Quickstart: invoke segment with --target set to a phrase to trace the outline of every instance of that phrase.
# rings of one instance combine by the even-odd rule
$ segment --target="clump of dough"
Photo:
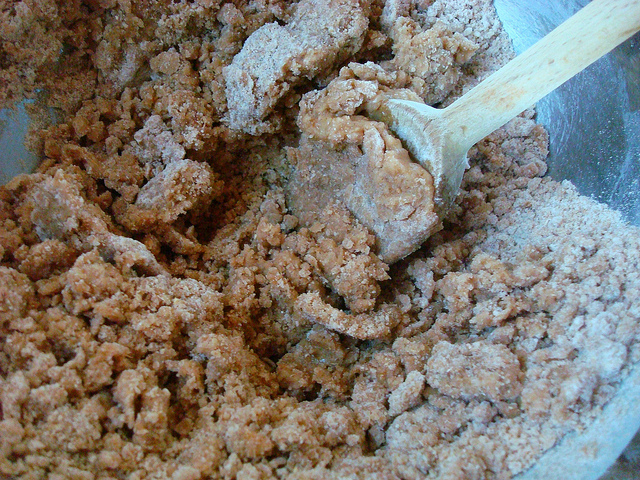
[[[477,397],[490,399],[494,402],[515,399],[522,390],[522,374],[517,357],[503,345],[494,345],[478,342],[467,344],[451,344],[447,342],[440,342],[435,345],[427,364],[427,382],[432,386],[439,389],[443,393],[455,397],[470,398]]]
[[[228,121],[231,129],[239,129],[255,135],[279,129],[268,118],[278,103],[296,84],[326,73],[336,63],[340,63],[361,48],[368,25],[366,13],[370,2],[361,0],[300,1],[291,20],[285,27],[274,22],[264,25],[250,36],[232,62],[224,71],[227,101],[229,106]]]
[[[292,207],[299,217],[306,218],[332,200],[339,200],[366,226],[376,234],[379,255],[386,263],[392,263],[411,253],[423,241],[441,227],[434,209],[433,179],[426,170],[411,161],[409,154],[382,123],[370,120],[362,115],[368,102],[372,102],[385,90],[378,80],[358,80],[354,72],[359,70],[356,65],[342,70],[339,78],[331,82],[326,89],[308,94],[303,98],[298,123],[306,135],[298,149],[289,153],[296,168],[295,176],[289,187]]]

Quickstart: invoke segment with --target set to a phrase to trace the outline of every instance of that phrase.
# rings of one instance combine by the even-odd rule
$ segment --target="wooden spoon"
[[[464,171],[468,167],[467,152],[474,144],[515,117],[579,72],[640,30],[640,0],[594,0],[530,48],[446,108],[438,109],[413,101],[391,99],[387,102],[385,111],[381,116],[404,142],[417,161],[434,176],[436,207],[440,214],[444,213],[458,194]]]

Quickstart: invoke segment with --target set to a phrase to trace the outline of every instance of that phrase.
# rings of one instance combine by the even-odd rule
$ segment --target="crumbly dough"
[[[529,110],[473,147],[459,197],[445,219],[434,213],[432,177],[415,164],[391,131],[373,115],[388,95],[448,104],[507,60],[512,53],[489,0],[324,0],[232,2],[197,0],[56,2],[52,0],[24,0],[0,5],[0,100],[5,107],[24,97],[33,98],[33,115],[56,110],[57,124],[37,123],[28,140],[44,159],[36,174],[19,176],[0,189],[0,474],[3,478],[152,479],[507,479],[526,469],[566,434],[583,429],[600,412],[640,356],[640,234],[605,207],[578,195],[573,186],[544,178],[548,136]]]

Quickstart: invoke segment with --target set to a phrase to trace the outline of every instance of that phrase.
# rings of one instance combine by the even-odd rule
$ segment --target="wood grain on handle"
[[[480,140],[525,110],[579,72],[640,30],[640,0],[594,0],[542,39],[448,107],[443,110],[443,119],[447,125],[450,143],[458,144],[464,152]]]

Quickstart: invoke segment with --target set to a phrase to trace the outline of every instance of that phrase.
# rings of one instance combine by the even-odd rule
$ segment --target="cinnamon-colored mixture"
[[[52,107],[59,121],[34,128],[29,142],[45,158],[37,173],[16,178],[0,189],[0,474],[3,478],[144,479],[507,479],[527,468],[566,434],[586,426],[616,392],[617,386],[640,356],[640,234],[608,209],[578,195],[571,185],[544,179],[547,136],[528,111],[474,147],[461,193],[447,219],[435,215],[431,175],[417,166],[387,127],[366,115],[387,93],[446,105],[509,58],[512,53],[489,0],[267,0],[223,2],[216,0],[25,0],[0,3],[0,99],[5,107],[27,96],[36,100],[29,108],[42,120]],[[422,248],[409,256],[411,244],[429,237]]]

